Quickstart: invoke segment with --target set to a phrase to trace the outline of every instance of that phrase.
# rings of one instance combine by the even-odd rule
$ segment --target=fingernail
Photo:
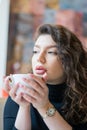
[[[20,86],[22,89],[24,87],[21,83]]]
[[[22,97],[23,95],[22,91],[21,93],[20,93]]]

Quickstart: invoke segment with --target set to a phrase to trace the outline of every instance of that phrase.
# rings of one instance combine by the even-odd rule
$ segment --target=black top
[[[17,114],[19,107],[9,96],[8,98],[5,105],[4,112],[4,130],[17,130],[14,126]],[[62,84],[58,85],[48,85],[49,91],[49,99],[50,101],[55,107],[60,114],[62,114],[61,112],[61,108],[63,104],[64,93],[67,87],[65,84]],[[49,130],[44,122],[42,118],[36,109],[32,106],[31,107],[31,115],[32,129],[30,130]],[[87,130],[87,123],[83,123],[85,124],[72,125],[73,130]]]

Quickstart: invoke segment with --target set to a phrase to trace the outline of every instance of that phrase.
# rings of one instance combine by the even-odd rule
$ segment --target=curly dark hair
[[[73,123],[73,124],[78,123],[86,122],[87,120],[87,54],[84,50],[82,46],[82,44],[80,40],[78,39],[76,35],[69,30],[63,26],[59,25],[55,25],[45,24],[39,27],[36,32],[36,40],[39,36],[40,35],[47,34],[51,35],[53,39],[56,43],[58,48],[58,55],[60,58],[61,59],[64,70],[66,77],[66,81],[65,81],[68,87],[65,93],[64,104],[63,109],[62,107],[62,112],[63,112],[65,117],[64,117],[69,123],[69,121]]]

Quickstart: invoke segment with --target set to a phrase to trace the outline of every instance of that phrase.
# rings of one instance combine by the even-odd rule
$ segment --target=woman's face
[[[64,80],[64,74],[62,64],[58,56],[57,45],[53,40],[51,36],[52,35],[47,35],[47,34],[45,35],[40,35],[36,41],[34,47],[33,51],[32,64],[33,73],[38,76],[42,77],[45,74],[47,74],[47,83],[52,84],[62,83]]]

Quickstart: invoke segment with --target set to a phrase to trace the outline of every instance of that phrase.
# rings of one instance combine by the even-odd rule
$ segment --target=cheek
[[[54,62],[49,62],[50,64],[49,63],[50,67],[49,65],[50,70],[54,72],[55,73],[62,73],[63,71],[63,67],[61,61],[57,59],[58,60],[54,60]]]
[[[33,55],[32,60],[32,70],[34,68],[36,61]]]

